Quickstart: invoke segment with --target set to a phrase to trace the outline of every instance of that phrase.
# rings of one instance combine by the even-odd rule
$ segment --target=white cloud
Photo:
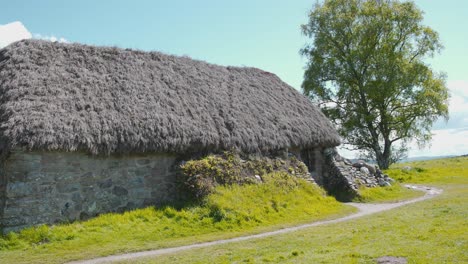
[[[66,39],[62,37],[57,37],[53,35],[46,35],[38,34],[34,34],[34,38],[39,39],[46,40],[54,42],[68,43],[70,42]]]
[[[347,149],[342,146],[339,146],[337,149],[340,155],[346,158],[351,159],[358,159],[359,157],[359,153],[358,151],[350,150]]]
[[[468,81],[464,80],[456,80],[452,81],[449,81],[448,84],[447,84],[452,93],[461,95],[466,97],[467,95],[468,97],[468,92],[466,89],[468,86]]]
[[[24,39],[28,39],[32,37],[32,35],[24,26],[21,22],[18,21],[3,25],[0,25],[0,48],[2,48],[16,41],[18,41]]]
[[[436,156],[457,155],[468,154],[468,127],[464,128],[433,130],[433,138],[430,146],[422,149],[418,149],[415,143],[411,143],[411,149],[408,154],[409,157],[426,156]]]
[[[53,35],[31,34],[21,22],[18,21],[10,23],[4,25],[0,25],[0,49],[12,43],[20,40],[33,38],[46,40],[54,42],[59,42],[66,43],[70,42],[68,40],[62,37],[58,37]]]
[[[448,83],[449,90],[451,95],[449,108],[450,114],[455,113],[455,114],[462,113],[464,114],[464,116],[468,115],[468,81],[460,80],[456,81],[453,81]]]

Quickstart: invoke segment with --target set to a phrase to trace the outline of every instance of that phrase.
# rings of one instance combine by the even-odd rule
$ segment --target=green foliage
[[[324,191],[315,185],[284,172],[263,175],[264,183],[254,184],[217,186],[214,191],[203,199],[199,205],[177,209],[169,206],[160,208],[150,207],[119,214],[115,213],[102,215],[88,221],[57,225],[52,227],[42,226],[25,229],[18,233],[11,233],[0,238],[0,259],[6,263],[59,263],[75,259],[82,259],[117,253],[174,246],[225,238],[251,233],[276,229],[280,226],[286,226],[333,217],[351,212],[355,209],[339,203],[334,198],[326,196]]]
[[[216,187],[220,185],[231,185],[235,184],[239,185],[260,183],[255,177],[255,175],[262,177],[263,175],[274,172],[287,172],[301,178],[306,177],[308,170],[305,164],[296,158],[292,157],[285,159],[276,158],[272,159],[266,157],[247,159],[243,159],[238,155],[231,152],[225,152],[221,155],[210,155],[198,160],[191,160],[181,166],[182,172],[182,178],[185,186],[192,195],[198,199],[200,199],[213,192]]]
[[[407,142],[414,138],[422,145],[431,139],[430,130],[433,122],[440,116],[448,117],[448,92],[443,74],[436,73],[423,61],[442,49],[437,32],[422,24],[423,15],[413,2],[390,0],[377,1],[373,0],[326,0],[322,3],[317,3],[309,15],[309,22],[301,27],[304,34],[314,41],[300,51],[309,59],[302,86],[305,94],[319,103],[324,113],[337,125],[345,143],[362,151],[364,155],[376,159],[380,167],[384,169],[405,155]]]
[[[405,187],[400,184],[394,184],[394,185],[386,187],[362,188],[359,191],[360,196],[355,198],[353,201],[358,202],[371,202],[375,203],[386,202],[396,202],[413,198],[424,195],[424,193],[420,191],[412,190],[414,189],[409,189]]]

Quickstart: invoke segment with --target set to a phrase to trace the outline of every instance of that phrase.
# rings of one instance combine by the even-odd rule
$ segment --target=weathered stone
[[[92,185],[97,183],[93,172],[88,172],[80,176],[80,183],[87,186]]]
[[[141,158],[143,159],[138,159],[136,160],[136,164],[139,166],[146,166],[150,164],[151,162],[151,160],[146,158]]]
[[[122,206],[124,204],[126,204],[123,200],[116,197],[115,197],[111,199],[110,198],[109,205],[112,209],[113,207],[113,211],[114,211],[118,208]]]
[[[7,183],[6,191],[7,195],[5,195],[9,198],[22,197],[31,195],[33,190],[32,185],[31,183],[21,182],[12,182],[8,184]]]
[[[76,202],[77,203],[81,201],[82,200],[81,196],[79,192],[75,192],[77,193],[73,193],[71,197],[72,201]]]
[[[373,165],[366,163],[362,164],[368,169],[370,175],[375,175],[376,173],[376,169]]]
[[[135,188],[137,189],[133,189],[129,190],[129,196],[131,197],[144,199],[144,198],[152,196],[151,195],[151,189],[147,188],[149,189],[139,188]]]
[[[325,161],[324,186],[327,191],[336,196],[338,200],[348,201],[359,194],[359,186],[374,187],[381,185],[382,186],[389,186],[390,180],[384,180],[383,176],[377,166],[375,166],[368,164],[363,161],[359,161],[351,165],[351,162],[346,162],[346,160],[339,156],[336,150],[331,149],[323,152],[327,155],[325,155]],[[344,164],[337,160],[344,160]],[[379,179],[383,180],[379,184]]]
[[[151,174],[151,172],[149,171],[147,167],[139,167],[135,169],[134,172],[135,177],[144,177]],[[166,172],[167,170],[167,165],[165,168]],[[157,175],[162,175],[163,173],[159,174]]]
[[[360,169],[360,172],[365,173],[363,174],[369,175],[370,173],[368,168],[364,166],[363,165]]]
[[[111,187],[113,183],[111,178],[106,179],[101,181],[97,181],[99,182],[97,183],[100,189],[101,188],[103,189]]]
[[[378,264],[405,264],[407,263],[407,259],[403,257],[385,256],[381,257],[380,257],[377,259],[376,260]]]
[[[128,194],[128,190],[120,186],[114,186],[113,190],[113,194],[117,195],[118,196],[123,196]]]
[[[69,193],[77,191],[81,188],[81,184],[74,182],[57,182],[56,186],[59,193]]]
[[[151,175],[163,175],[167,173],[167,167],[163,166],[156,166],[152,168]]]
[[[404,171],[409,171],[413,168],[409,166],[405,166],[401,169]]]
[[[139,187],[143,188],[144,186],[144,178],[142,177],[134,177],[130,179],[129,179],[127,183],[128,186],[133,188],[137,188]]]
[[[79,219],[82,220],[86,220],[92,217],[92,215],[90,215],[87,213],[83,211],[83,212],[80,213]]]
[[[13,151],[10,156],[0,168],[0,227],[4,232],[10,230],[18,230],[24,227],[44,223],[52,223],[82,219],[87,219],[98,214],[141,207],[150,204],[159,204],[174,200],[177,196],[168,192],[175,192],[175,179],[173,171],[176,157],[165,154],[155,154],[143,156],[124,156],[96,157],[82,153],[38,152]]]
[[[161,177],[153,176],[152,175],[150,176],[145,177],[145,180],[147,185],[157,187],[155,186],[161,185],[164,181]]]
[[[360,169],[363,165],[363,163],[361,162],[356,162],[351,165],[354,167]]]
[[[378,180],[379,187],[380,186],[384,187],[387,186],[391,186],[391,184],[383,179],[382,178]]]

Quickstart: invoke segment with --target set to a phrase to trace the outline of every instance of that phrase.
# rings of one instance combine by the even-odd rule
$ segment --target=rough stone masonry
[[[0,167],[0,227],[2,232],[16,231],[29,226],[46,223],[50,224],[85,219],[107,212],[120,212],[152,205],[168,204],[181,200],[183,194],[177,187],[177,170],[180,162],[176,155],[168,154],[146,154],[123,156],[114,155],[102,157],[90,155],[82,152],[40,151],[35,152],[14,150]],[[392,180],[373,165],[362,162],[352,163],[339,155],[334,148],[312,151],[303,157],[318,184],[323,186],[329,193],[344,201],[349,200],[358,195],[360,186],[374,187],[391,185]]]
[[[100,213],[121,211],[174,201],[177,197],[176,187],[175,167],[176,157],[166,154],[138,155],[123,157],[113,156],[100,158],[77,152],[33,152],[13,151],[10,156],[1,167],[0,198],[0,226],[3,226],[3,233],[42,223],[52,223],[65,222],[92,217]]]
[[[342,157],[338,154],[337,150],[333,148],[324,149],[324,154],[325,166],[323,176],[323,185],[325,189],[339,200],[344,201],[348,201],[357,196],[359,196],[359,188],[362,186],[368,187],[387,186],[391,186],[394,180],[380,170],[377,165],[369,164],[363,161],[360,161],[353,163],[349,160]]]

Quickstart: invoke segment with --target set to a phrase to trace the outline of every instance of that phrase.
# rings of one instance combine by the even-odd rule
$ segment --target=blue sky
[[[178,55],[184,55],[222,65],[252,66],[273,72],[296,89],[300,89],[305,62],[298,52],[308,40],[300,34],[300,25],[307,21],[307,14],[316,0],[296,0],[292,1],[258,0],[216,1],[212,0],[186,1],[179,0],[167,1],[122,1],[118,0],[108,1],[32,1],[1,1],[0,32],[0,45],[10,39],[31,37],[99,45],[113,46],[146,50],[155,50]],[[441,54],[429,61],[437,71],[442,71],[448,74],[448,85],[452,94],[450,110],[451,118],[448,123],[440,121],[434,125],[434,140],[431,147],[419,150],[414,145],[411,149],[410,156],[464,154],[468,154],[468,68],[465,64],[468,60],[468,32],[465,27],[468,23],[468,1],[454,0],[416,0],[416,4],[425,12],[425,24],[438,31],[445,48]],[[13,25],[6,25],[16,21],[20,22]],[[344,151],[349,157],[354,154]]]

